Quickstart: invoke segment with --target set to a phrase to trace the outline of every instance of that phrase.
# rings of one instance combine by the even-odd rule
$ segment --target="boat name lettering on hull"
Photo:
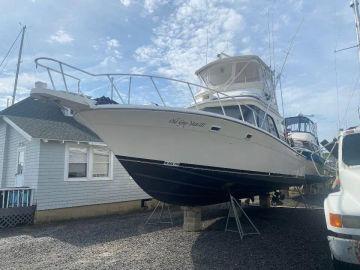
[[[198,122],[190,120],[190,121],[185,120],[180,118],[173,118],[169,120],[169,123],[175,125],[175,126],[184,128],[187,127],[201,127],[201,128],[206,126],[206,123],[202,122]]]
[[[164,165],[167,166],[178,166],[181,164],[179,163],[168,161],[164,161]]]

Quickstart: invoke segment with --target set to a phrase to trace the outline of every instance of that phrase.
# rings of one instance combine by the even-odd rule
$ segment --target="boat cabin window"
[[[237,83],[243,83],[260,81],[259,65],[255,62],[240,62],[236,64],[235,74],[236,78],[234,82]]]
[[[241,114],[238,106],[224,106],[225,114],[228,116],[238,119],[242,120]],[[214,113],[223,115],[223,111],[222,111],[221,107],[207,107],[202,110]]]
[[[271,134],[272,134],[277,137],[279,137],[279,135],[274,121],[272,117],[268,115],[267,114],[268,130]]]
[[[342,157],[344,163],[349,166],[353,166],[360,165],[360,133],[356,133],[354,134],[348,135],[343,138]]]
[[[240,111],[238,106],[232,105],[234,106],[223,106],[226,115],[232,117],[236,119],[243,120],[255,126],[257,126],[266,131],[279,138],[279,135],[275,123],[273,119],[270,115],[266,115],[264,111],[257,107],[253,105],[241,105],[242,115]],[[208,112],[224,115],[222,110],[221,107],[217,106],[218,107],[208,107],[201,109]],[[244,119],[241,119],[243,114]]]

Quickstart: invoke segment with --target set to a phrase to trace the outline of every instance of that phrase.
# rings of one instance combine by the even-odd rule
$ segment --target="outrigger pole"
[[[18,78],[19,72],[21,61],[23,45],[24,38],[26,29],[26,25],[24,25],[22,29],[22,34],[20,46],[18,57],[16,73],[14,87],[12,98],[12,106],[15,102],[16,92],[17,88]]]

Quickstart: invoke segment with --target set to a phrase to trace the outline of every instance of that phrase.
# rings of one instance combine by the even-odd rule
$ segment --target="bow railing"
[[[183,94],[187,91],[190,95],[190,100],[188,97],[186,106],[182,105],[180,107],[190,107],[198,109],[201,102],[195,96],[201,91],[205,91],[211,94],[211,99],[206,101],[217,102],[223,115],[227,115],[223,103],[226,100],[231,100],[238,107],[241,118],[240,120],[244,120],[244,115],[242,107],[246,107],[252,111],[253,120],[248,123],[261,127],[264,121],[257,121],[256,112],[253,108],[245,104],[240,105],[239,100],[221,91],[202,85],[178,79],[170,78],[162,76],[131,73],[95,73],[81,69],[77,67],[55,59],[46,57],[35,58],[36,68],[41,68],[45,70],[49,78],[53,90],[60,90],[70,92],[74,92],[83,95],[90,92],[94,93],[98,90],[104,88],[104,85],[99,86],[92,89],[87,86],[86,93],[82,90],[83,80],[83,76],[91,78],[89,81],[93,83],[99,79],[104,80],[107,84],[107,92],[112,100],[119,101],[123,104],[131,104],[135,78],[148,80],[147,82],[155,92],[161,105],[155,103],[157,102],[141,100],[143,103],[154,104],[160,106],[173,106],[169,100],[177,99],[182,100],[181,95],[166,95],[166,92],[176,88],[180,88]],[[124,87],[127,93],[125,94],[120,90],[119,83],[124,83],[128,84]],[[61,76],[56,83],[55,75]],[[161,91],[161,86],[165,87],[167,91]],[[62,83],[62,89],[55,86]],[[138,87],[144,89],[144,84]]]

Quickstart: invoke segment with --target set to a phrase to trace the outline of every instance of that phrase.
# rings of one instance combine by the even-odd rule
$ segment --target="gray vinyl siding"
[[[40,145],[38,140],[34,140],[29,141],[26,139],[12,127],[4,123],[0,129],[0,149],[3,149],[2,162],[0,161],[0,165],[2,163],[2,187],[15,187],[15,180],[17,169],[17,156],[19,147],[24,147],[25,151],[24,168],[23,172],[24,178],[24,186],[28,186],[32,188],[36,188],[37,186],[39,153]],[[5,136],[5,140],[1,139]]]
[[[32,139],[30,142],[26,140],[25,153],[24,175],[24,186],[30,187],[36,189],[38,185],[39,164],[40,148],[40,140],[38,139]]]
[[[1,118],[0,120],[0,187],[2,187],[6,184],[4,182],[3,184],[4,174],[3,176],[4,168],[4,159],[5,155],[6,131],[7,125]]]
[[[136,200],[150,197],[140,189],[117,160],[114,157],[114,167],[113,180],[99,180],[77,181],[64,181],[65,163],[65,144],[58,142],[40,142],[39,176],[38,180],[37,201],[38,210],[61,208],[97,204]]]

